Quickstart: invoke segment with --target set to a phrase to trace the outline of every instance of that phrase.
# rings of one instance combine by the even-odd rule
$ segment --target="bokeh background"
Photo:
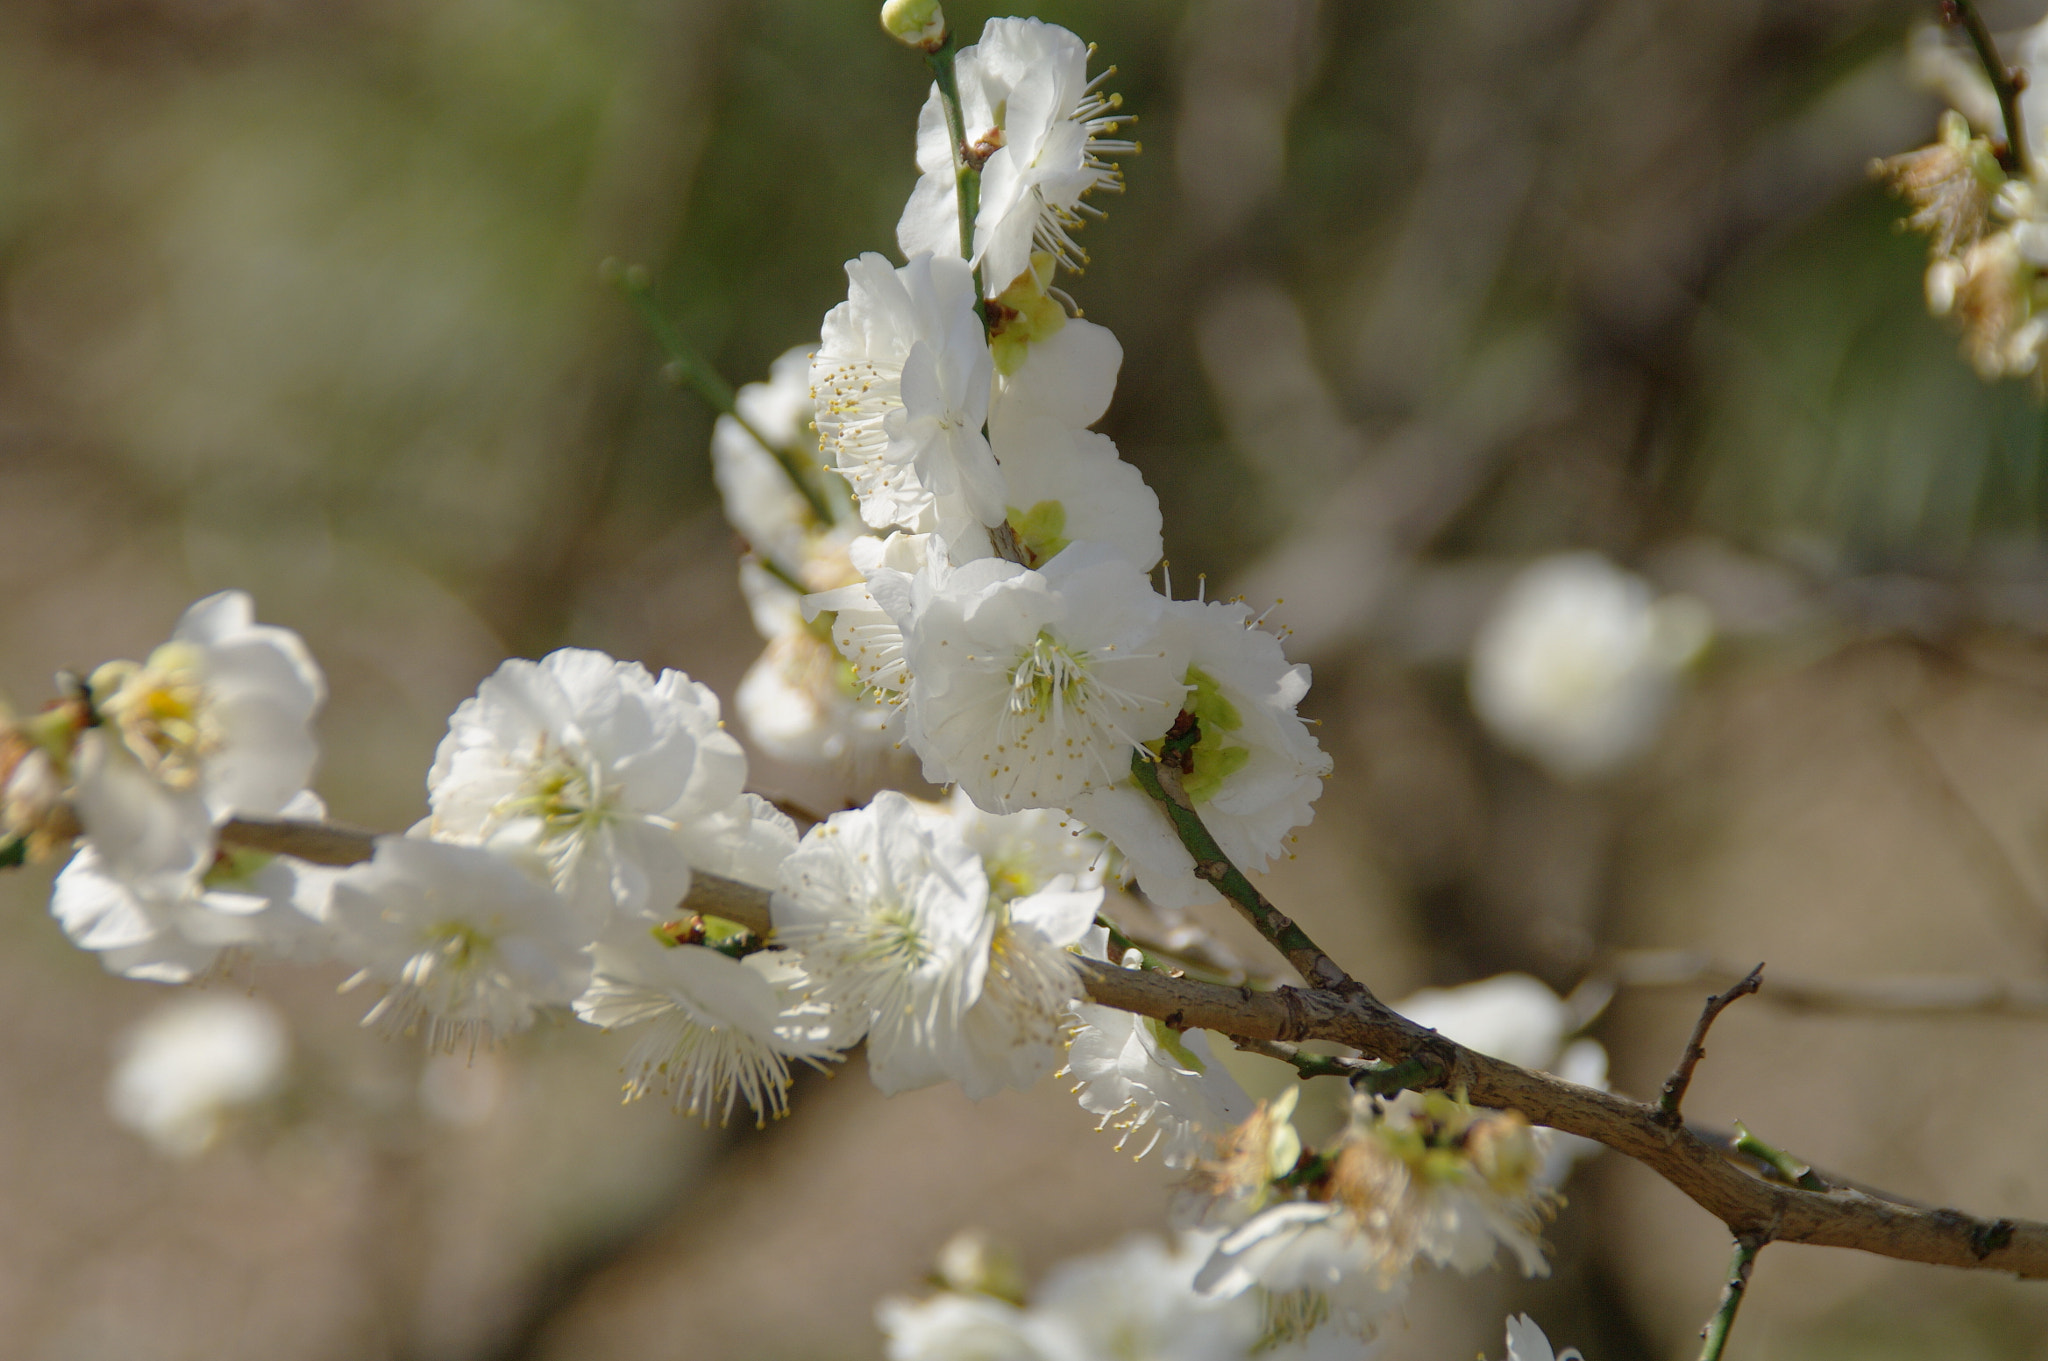
[[[2048,971],[2048,426],[2026,386],[1984,387],[1921,305],[1921,253],[1865,167],[1930,138],[1937,104],[1905,79],[1905,35],[1933,6],[1896,0],[1129,0],[1036,7],[1098,43],[1146,143],[1073,291],[1127,352],[1107,430],[1159,491],[1176,571],[1281,607],[1337,772],[1273,893],[1384,996],[1518,968],[1568,990],[1618,948],[1672,947],[1833,981],[1929,973],[2038,983]],[[500,659],[573,643],[688,671],[728,695],[756,651],[707,470],[708,412],[660,383],[657,352],[597,271],[606,256],[646,262],[678,327],[737,382],[757,378],[843,295],[842,259],[892,245],[925,80],[860,0],[8,0],[0,38],[0,691],[38,704],[54,669],[145,653],[198,594],[234,585],[307,638],[333,683],[318,786],[344,820],[399,829],[423,812],[423,775],[448,713]],[[169,1163],[106,1117],[102,1094],[117,1035],[166,993],[107,977],[47,919],[47,866],[0,883],[0,1355],[51,1360],[875,1357],[874,1300],[917,1289],[939,1244],[968,1224],[1013,1247],[1028,1272],[1163,1223],[1171,1174],[1116,1153],[1055,1080],[975,1106],[947,1089],[882,1101],[859,1072],[802,1082],[793,1116],[769,1130],[702,1131],[655,1102],[616,1103],[621,1040],[561,1024],[465,1065],[363,1034],[336,974],[255,968],[219,984],[276,998],[292,1022],[298,1075],[288,1105],[196,1162]],[[1724,1017],[1688,1108],[1900,1193],[1982,1211],[2048,1218],[2048,1018],[1792,1014],[1765,991]],[[1721,633],[1656,751],[1624,775],[1568,786],[1497,747],[1470,715],[1463,660],[1477,622],[1518,565],[1573,547],[1592,547],[1713,608]],[[1597,1361],[1691,1356],[1726,1262],[1719,1225],[1652,1177],[1611,1157],[1582,1167],[1557,1228],[1553,1278],[1431,1284],[1388,1346],[1399,1361],[1498,1353],[1501,1314],[1524,1307]],[[1765,1253],[1734,1346],[1746,1358],[2023,1358],[2048,1353],[2043,1288],[1797,1246]],[[1625,989],[1597,1026],[1624,1091],[1654,1091],[1706,987]],[[832,778],[759,764],[757,787],[827,801]],[[2029,5],[1990,5],[2003,29],[2039,18]],[[954,26],[971,38],[988,9],[956,4]]]

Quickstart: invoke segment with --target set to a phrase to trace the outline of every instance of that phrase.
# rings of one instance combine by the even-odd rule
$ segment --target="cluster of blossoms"
[[[936,1276],[945,1289],[923,1300],[887,1299],[876,1310],[890,1361],[957,1361],[961,1358],[987,1358],[991,1361],[1248,1361],[1254,1357],[1286,1361],[1370,1361],[1379,1348],[1332,1329],[1278,1342],[1267,1333],[1257,1305],[1248,1296],[1219,1296],[1197,1289],[1196,1278],[1214,1247],[1214,1234],[1182,1232],[1170,1244],[1149,1236],[1134,1237],[1116,1248],[1063,1262],[1027,1300],[1008,1264],[994,1260],[978,1236],[962,1234],[942,1250]],[[1541,1329],[1526,1314],[1506,1321],[1507,1361],[1584,1361],[1576,1349],[1555,1355]]]
[[[1928,146],[1873,163],[1872,171],[1913,208],[1904,224],[1928,237],[1930,261],[1925,277],[1928,307],[1935,315],[1950,318],[1961,333],[1965,355],[1985,380],[2032,375],[2039,381],[2044,340],[2048,342],[2048,186],[2040,158],[2048,130],[2048,92],[2030,74],[2048,68],[2048,22],[2021,35],[2016,44],[2018,137],[2008,131],[1999,103],[1984,72],[1935,28],[1924,32],[1913,53],[1918,74],[1952,104],[1939,120],[1936,140]]]
[[[1095,425],[1113,398],[1122,350],[1054,284],[1085,258],[1074,240],[1090,191],[1118,188],[1118,110],[1073,33],[1035,20],[994,19],[933,90],[917,131],[918,182],[897,230],[903,262],[861,255],[814,351],[786,353],[717,426],[711,453],[728,515],[747,543],[741,582],[768,647],[738,689],[738,711],[757,746],[781,759],[876,771],[907,749],[944,802],[887,791],[805,828],[747,788],[749,760],[701,683],[579,648],[502,664],[455,712],[427,775],[428,817],[361,854],[319,854],[302,835],[325,808],[309,789],[324,680],[296,633],[255,622],[250,598],[232,591],[197,602],[147,661],[105,664],[38,717],[0,724],[0,858],[78,847],[52,895],[61,928],[118,974],[174,984],[207,979],[253,956],[342,963],[370,1000],[366,1023],[471,1057],[553,1008],[633,1037],[624,1062],[628,1098],[658,1090],[703,1119],[784,1114],[795,1064],[830,1065],[863,1041],[871,1080],[889,1094],[950,1081],[975,1100],[1059,1073],[1122,1147],[1191,1171],[1193,1229],[1171,1250],[1146,1240],[1054,1278],[1030,1310],[976,1287],[883,1310],[894,1356],[1235,1356],[1280,1342],[1310,1356],[1324,1319],[1369,1336],[1420,1261],[1475,1272],[1504,1244],[1530,1274],[1544,1267],[1537,1231],[1567,1153],[1519,1119],[1439,1094],[1354,1102],[1345,1132],[1324,1152],[1305,1152],[1290,1120],[1295,1094],[1255,1106],[1200,1033],[1081,1001],[1083,960],[1151,968],[1102,918],[1114,871],[1167,911],[1219,901],[1165,813],[1133,776],[1175,740],[1172,780],[1228,858],[1255,872],[1286,853],[1332,767],[1296,710],[1310,679],[1243,603],[1175,599],[1152,584],[1163,551],[1158,498]],[[1587,584],[1588,565],[1565,561],[1550,576],[1616,598],[1606,612],[1564,608],[1593,641],[1546,646],[1547,624],[1503,622],[1476,684],[1481,704],[1531,752],[1576,774],[1603,767],[1639,739],[1589,736],[1587,714],[1623,710],[1638,730],[1659,717],[1680,645],[1632,580]],[[121,1085],[123,1117],[185,1148],[205,1145],[226,1108],[270,1092],[283,1056],[249,1021],[216,1014]],[[1413,1011],[1475,1044],[1598,1081],[1605,1055],[1564,1047],[1563,1005],[1533,980],[1497,980],[1485,996],[1418,996]],[[686,907],[705,878],[752,886],[770,906],[750,927]],[[179,1064],[231,1075],[208,1101],[179,1107]],[[911,33],[929,44],[936,6],[905,3]],[[1538,617],[1561,586],[1547,578],[1520,588]]]
[[[1415,1267],[1424,1261],[1468,1275],[1490,1266],[1500,1245],[1511,1250],[1526,1275],[1547,1272],[1538,1231],[1556,1196],[1544,1182],[1545,1152],[1530,1125],[1516,1113],[1483,1111],[1441,1092],[1403,1094],[1392,1101],[1356,1096],[1346,1127],[1334,1143],[1319,1152],[1305,1149],[1291,1119],[1299,1089],[1290,1089],[1219,1140],[1216,1156],[1197,1163],[1191,1180],[1189,1215],[1195,1224],[1222,1232],[1194,1280],[1199,1291],[1227,1297],[1254,1291],[1263,1302],[1270,1336],[1302,1336],[1329,1320],[1350,1333],[1369,1336],[1399,1307]]]

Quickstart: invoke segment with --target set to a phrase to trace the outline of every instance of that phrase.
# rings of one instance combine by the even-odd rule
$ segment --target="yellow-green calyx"
[[[1058,332],[1068,320],[1065,310],[1047,291],[1056,264],[1052,255],[1040,251],[1031,255],[1031,268],[1008,285],[995,301],[990,339],[992,361],[997,372],[1007,378],[1023,366],[1031,343],[1045,339]]]
[[[1226,779],[1248,764],[1251,754],[1250,748],[1227,741],[1225,735],[1241,729],[1243,722],[1241,714],[1214,679],[1197,667],[1190,667],[1184,679],[1190,689],[1186,707],[1200,722],[1200,739],[1192,751],[1193,769],[1182,779],[1183,788],[1191,799],[1199,803],[1214,796]]]
[[[1175,1030],[1156,1018],[1145,1018],[1144,1022],[1148,1027],[1156,1044],[1184,1068],[1192,1072],[1201,1073],[1206,1071],[1206,1064],[1188,1048],[1181,1032]]]
[[[1071,543],[1065,535],[1066,510],[1060,501],[1039,501],[1028,509],[1009,508],[1006,521],[1029,555],[1028,565],[1035,567],[1052,558]]]
[[[276,858],[274,854],[241,847],[223,846],[218,849],[214,862],[203,876],[202,883],[207,888],[221,888],[245,884]]]

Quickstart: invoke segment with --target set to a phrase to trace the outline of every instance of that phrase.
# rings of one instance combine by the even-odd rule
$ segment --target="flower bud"
[[[927,52],[937,51],[946,38],[946,22],[938,0],[885,0],[880,13],[881,24],[890,35],[905,45]]]

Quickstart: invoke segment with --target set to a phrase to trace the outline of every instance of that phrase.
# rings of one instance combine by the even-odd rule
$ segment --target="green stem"
[[[814,475],[815,464],[798,452],[773,442],[739,412],[732,387],[688,345],[652,298],[648,276],[642,267],[631,266],[620,269],[608,263],[605,275],[620,289],[641,317],[667,357],[666,375],[678,386],[687,384],[713,409],[732,420],[776,461],[821,525],[833,525],[840,519],[837,509]]]
[[[1699,1361],[1722,1361],[1728,1336],[1748,1284],[1755,1260],[1765,1241],[1761,1238],[1744,1236],[1736,1239],[1734,1257],[1718,1308],[1702,1330],[1704,1342]]]
[[[1181,784],[1181,774],[1200,739],[1199,723],[1183,710],[1156,760],[1144,748],[1133,751],[1132,776],[1139,788],[1157,802],[1193,859],[1195,876],[1213,884],[1290,963],[1312,987],[1328,990],[1359,987],[1299,926],[1270,903],[1228,857],[1203,823]]]
[[[1732,1145],[1733,1150],[1763,1163],[1785,1182],[1811,1191],[1826,1192],[1832,1189],[1827,1181],[1818,1175],[1813,1168],[1787,1153],[1755,1137],[1740,1121],[1735,1121],[1737,1136]]]
[[[2022,177],[2032,172],[2020,106],[2021,86],[1998,52],[1992,34],[1972,0],[1944,0],[1944,8],[1953,21],[1965,30],[1994,90],[2006,128],[2010,168]]]
[[[979,201],[980,171],[967,142],[963,110],[958,88],[954,42],[949,32],[942,47],[926,56],[938,90],[947,121],[956,181],[956,201],[962,257],[970,261],[974,258],[974,233]],[[983,294],[981,272],[978,266],[974,269],[976,309],[986,327],[988,319]]]

